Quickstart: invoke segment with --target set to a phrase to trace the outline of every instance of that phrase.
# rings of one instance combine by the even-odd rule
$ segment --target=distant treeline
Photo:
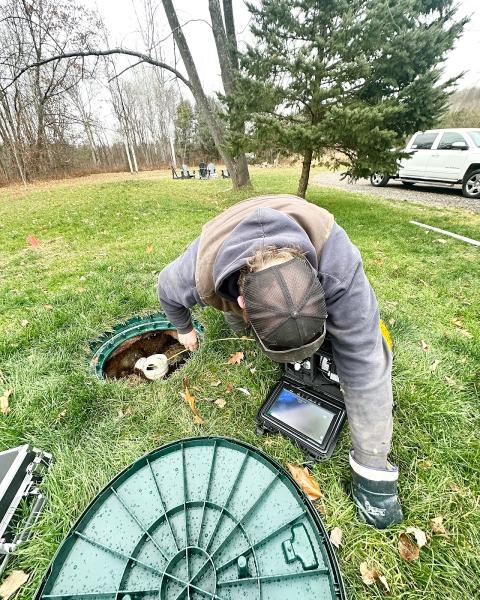
[[[450,99],[448,110],[440,121],[439,126],[447,128],[464,127],[471,127],[480,128],[480,88],[473,87],[455,92]]]

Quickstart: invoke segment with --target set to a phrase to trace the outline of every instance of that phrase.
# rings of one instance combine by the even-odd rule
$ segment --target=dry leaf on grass
[[[125,416],[129,416],[133,414],[133,409],[130,405],[126,407],[125,410],[119,410],[118,413],[119,418],[123,418]]]
[[[392,319],[389,320],[390,327],[391,325],[393,328],[394,324],[395,326],[396,320],[392,318]]]
[[[154,247],[150,245],[148,247],[147,245],[145,252],[148,254],[152,253],[154,249]]]
[[[287,466],[292,476],[311,501],[319,499],[322,495],[319,485],[309,472],[306,467],[302,468],[287,462]]]
[[[421,338],[420,342],[422,349],[424,352],[428,352],[429,348],[428,344],[422,339]]]
[[[390,588],[388,583],[386,577],[382,575],[380,575],[379,574],[378,579],[382,584],[387,592],[390,592]]]
[[[244,353],[240,351],[232,354],[229,358],[227,362],[228,365],[238,364],[243,361],[244,357]]]
[[[386,577],[380,574],[377,569],[369,568],[367,562],[362,562],[360,565],[360,571],[363,582],[367,585],[373,585],[377,581],[379,581],[387,592],[390,592],[390,588],[388,583]]]
[[[3,582],[0,586],[0,598],[3,600],[7,600],[11,597],[28,581],[29,575],[23,571],[17,570],[13,570],[10,574]]]
[[[334,527],[330,533],[330,534],[329,538],[331,543],[338,549],[340,546],[342,542],[342,532],[341,528],[337,527]]]
[[[251,374],[255,374],[257,370],[255,367],[253,367],[249,369]]]
[[[433,461],[432,461],[429,459],[422,459],[418,461],[418,467],[424,470],[430,469],[433,465]]]
[[[440,238],[433,240],[438,243],[445,244],[447,243],[447,240]]]
[[[416,527],[412,526],[411,526],[406,529],[406,533],[409,534],[413,534],[416,540],[418,547],[421,548],[425,545],[426,545],[427,541],[426,535],[424,531]]]
[[[188,380],[184,380],[183,385],[183,392],[181,392],[181,395],[184,400],[189,406],[194,416],[194,423],[200,425],[204,423],[204,419],[200,415],[196,406],[196,401],[195,397],[190,394],[188,387]]]
[[[360,571],[363,582],[367,585],[374,585],[375,581],[378,576],[378,571],[375,569],[369,569],[367,562],[362,562],[360,565]]]
[[[214,403],[217,407],[221,409],[225,408],[226,404],[226,400],[223,398],[218,398],[218,399],[214,401]]]
[[[465,329],[465,328],[462,322],[457,318],[451,320],[452,323],[455,327],[458,332],[459,333],[465,337],[469,338],[473,337],[471,333]]]
[[[29,321],[25,319],[24,318],[21,322],[22,327],[26,327],[29,323]]]
[[[54,305],[46,304],[44,306],[45,311],[46,310],[53,310],[54,307],[52,306]]]
[[[412,561],[418,559],[420,550],[416,543],[405,533],[401,533],[399,537],[398,548],[399,553],[402,558],[407,561]]]
[[[440,363],[441,362],[437,359],[430,365],[429,369],[432,373],[436,371],[437,368]]]
[[[247,388],[239,387],[236,389],[242,393],[247,396],[251,396],[251,394],[250,392]]]
[[[443,518],[444,517],[441,516],[431,519],[430,523],[432,531],[435,534],[444,536],[448,536],[448,533],[445,528],[443,524]]]
[[[59,423],[64,420],[65,417],[67,413],[66,410],[64,410],[57,415],[56,422]]]
[[[210,385],[213,387],[217,387],[222,384],[221,380],[218,380],[213,382]]]
[[[228,383],[226,387],[225,392],[229,394],[233,391],[233,385],[232,383]]]
[[[26,238],[27,243],[32,247],[38,247],[40,243],[40,242],[36,236],[29,234]]]
[[[3,414],[7,414],[11,411],[9,404],[9,398],[11,394],[11,390],[5,390],[1,397],[0,398],[0,412]]]

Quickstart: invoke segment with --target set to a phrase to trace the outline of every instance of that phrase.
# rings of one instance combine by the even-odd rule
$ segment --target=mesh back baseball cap
[[[251,273],[245,277],[243,291],[246,310],[253,332],[265,354],[274,361],[284,363],[301,361],[315,353],[323,343],[326,331],[325,322],[327,315],[324,291],[315,271],[303,257],[296,257],[286,262],[272,266],[260,271]]]

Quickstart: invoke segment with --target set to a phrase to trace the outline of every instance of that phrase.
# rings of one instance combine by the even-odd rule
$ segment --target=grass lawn
[[[118,472],[144,453],[177,438],[209,434],[236,437],[259,447],[283,463],[303,461],[301,451],[279,436],[257,437],[254,422],[256,410],[280,372],[250,342],[232,341],[203,346],[185,368],[166,381],[150,384],[96,380],[89,372],[88,343],[111,326],[136,314],[159,310],[155,290],[157,272],[199,234],[202,224],[228,206],[252,194],[232,192],[230,181],[173,181],[166,174],[144,177],[117,176],[50,184],[29,190],[0,190],[0,393],[11,389],[10,414],[0,414],[0,450],[27,442],[53,453],[56,464],[44,484],[49,501],[32,539],[9,566],[26,570],[33,575],[18,597],[30,600],[61,540],[89,501]],[[365,560],[388,579],[391,598],[461,600],[480,597],[480,428],[478,387],[480,383],[480,249],[409,225],[410,218],[480,240],[480,217],[466,212],[395,203],[311,186],[307,199],[328,208],[362,251],[365,267],[395,340],[394,389],[396,402],[393,458],[401,469],[400,487],[406,523],[381,533],[356,521],[353,505],[342,492],[349,473],[347,454],[350,443],[347,428],[331,461],[313,468],[325,496],[317,505],[327,527],[341,526],[344,542],[337,554],[346,581],[349,598],[368,599],[386,596],[378,585],[367,587],[360,578],[359,565]],[[429,532],[431,518],[442,516],[449,536],[433,535],[415,562],[407,563],[398,556],[398,534],[411,524]],[[293,169],[254,171],[255,193],[295,192],[298,172]],[[221,316],[210,309],[196,314],[206,327],[206,340],[229,335]],[[189,379],[206,424],[197,426],[180,395],[183,376]],[[239,365],[225,366],[229,354],[244,349],[247,359]],[[224,392],[228,383],[251,390],[252,396]],[[34,235],[41,243],[33,249],[26,241],[27,235]],[[221,410],[211,400],[224,396],[227,405]],[[223,382],[218,388],[209,385],[218,378]],[[258,372],[251,374],[248,364],[254,363]]]

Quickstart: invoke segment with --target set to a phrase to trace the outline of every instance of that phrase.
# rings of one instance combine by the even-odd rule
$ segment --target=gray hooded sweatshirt
[[[273,208],[259,208],[239,223],[225,240],[217,255],[213,270],[216,292],[220,291],[228,277],[242,268],[257,249],[267,246],[300,248],[316,271],[324,290],[328,315],[326,327],[331,339],[337,371],[344,395],[356,462],[372,467],[385,468],[392,437],[392,418],[391,353],[380,332],[378,306],[375,295],[365,275],[359,250],[351,242],[343,229],[335,223],[318,260],[315,249],[303,228],[291,217]],[[158,284],[158,297],[167,316],[181,334],[192,330],[190,308],[202,302],[196,288],[195,271],[199,239],[197,237],[180,257],[165,267],[160,274]]]

